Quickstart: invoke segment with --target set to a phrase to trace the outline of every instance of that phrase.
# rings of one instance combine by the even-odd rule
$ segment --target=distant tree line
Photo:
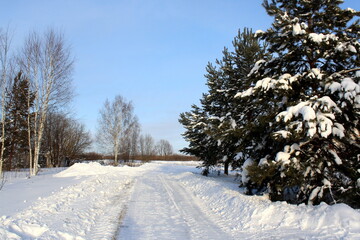
[[[15,168],[29,168],[31,176],[37,174],[40,164],[47,167],[64,165],[66,160],[83,152],[91,143],[90,133],[86,131],[84,125],[80,123],[70,115],[67,107],[73,96],[72,75],[74,61],[70,49],[66,43],[63,34],[50,29],[42,34],[35,32],[29,34],[21,48],[16,51],[11,50],[11,35],[8,30],[0,30],[0,112],[1,116],[0,121],[0,177],[3,170],[11,170]]]
[[[96,137],[98,145],[103,151],[114,157],[115,164],[118,164],[119,156],[123,161],[128,161],[136,156],[146,159],[153,156],[169,156],[173,154],[173,148],[169,141],[162,139],[156,143],[152,136],[148,134],[144,135],[140,134],[141,128],[137,118],[134,114],[134,108],[132,102],[128,102],[122,96],[118,95],[112,101],[106,100],[99,112],[98,129]]]
[[[208,174],[210,169],[220,163],[224,165],[224,172],[228,173],[229,167],[241,170],[242,184],[249,194],[269,194],[271,200],[285,200],[294,204],[345,203],[356,208],[360,208],[360,84],[360,35],[359,12],[349,8],[341,10],[340,5],[343,1],[337,0],[332,1],[264,0],[263,5],[269,15],[275,19],[268,31],[259,31],[255,33],[248,29],[238,33],[233,42],[233,50],[224,49],[222,59],[206,67],[208,92],[203,95],[200,106],[193,105],[191,111],[180,114],[180,121],[186,130],[183,135],[190,145],[181,151],[196,156],[203,160],[203,174]]]

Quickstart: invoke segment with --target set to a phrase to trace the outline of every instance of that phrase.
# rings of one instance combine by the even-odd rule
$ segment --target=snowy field
[[[295,206],[280,202],[272,203],[264,196],[247,196],[242,194],[233,176],[215,176],[205,177],[200,175],[200,170],[194,167],[199,163],[191,162],[151,162],[138,167],[119,167],[103,166],[97,163],[78,163],[67,169],[55,169],[45,170],[38,176],[28,179],[20,174],[16,177],[9,178],[0,192],[0,239],[62,239],[66,240],[95,239],[244,239],[360,239],[360,212],[342,204],[331,206],[324,204],[317,206]]]

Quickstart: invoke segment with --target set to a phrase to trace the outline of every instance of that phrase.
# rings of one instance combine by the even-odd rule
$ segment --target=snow
[[[350,78],[346,78],[342,80],[341,85],[344,91],[350,92],[355,91],[356,93],[360,93],[360,88],[359,84],[357,84]]]
[[[328,111],[333,108],[336,112],[340,113],[341,111],[337,106],[337,105],[331,98],[327,96],[324,96],[316,100],[315,104],[314,102],[314,107],[316,108],[320,107],[319,108],[324,111]]]
[[[249,181],[247,180],[249,180],[247,167],[251,166],[253,163],[252,159],[248,158],[244,163],[242,167],[241,178],[242,183],[245,184]]]
[[[323,76],[323,74],[321,74],[321,70],[317,68],[312,68],[310,73],[309,76],[309,77],[321,80]]]
[[[253,67],[248,75],[249,76],[250,76],[258,71],[263,64],[267,62],[263,59],[260,59],[262,60],[258,60],[255,64],[254,67]]]
[[[94,175],[107,174],[112,172],[116,172],[118,169],[111,166],[102,166],[100,163],[96,162],[91,162],[87,164],[79,163],[75,163],[72,167],[65,170],[59,173],[54,175],[54,177],[70,177],[89,176]]]
[[[330,149],[329,152],[330,153],[333,155],[335,163],[338,165],[341,165],[342,163],[342,161],[335,151]]]
[[[280,162],[282,162],[283,165],[288,164],[290,163],[289,158],[291,157],[290,153],[284,152],[278,152],[276,156],[275,161]]]
[[[327,84],[326,87],[332,93],[338,92],[338,95],[341,99],[346,100],[358,107],[360,104],[360,86],[359,84],[354,82],[353,79],[348,77],[349,78],[346,78],[342,79],[341,83],[335,82],[330,83],[332,84]],[[344,101],[343,104],[347,104]]]
[[[319,113],[317,115],[318,127],[318,131],[322,137],[328,138],[327,137],[333,132],[332,129],[333,124],[332,120],[328,118],[325,114]]]
[[[335,123],[334,124],[334,125],[332,129],[332,133],[334,136],[338,136],[339,138],[343,138],[345,136],[345,132],[344,134],[345,128],[341,125],[343,124]]]
[[[255,33],[255,37],[259,37],[258,36],[263,34],[266,33],[262,30],[257,30]]]
[[[355,10],[351,8],[347,8],[346,11],[348,11],[352,13],[356,13],[356,10]]]
[[[314,42],[319,44],[325,41],[334,40],[334,41],[338,40],[338,37],[336,35],[332,34],[325,34],[319,33],[321,34],[315,33],[310,33],[309,35],[309,39]]]
[[[300,75],[291,76],[290,74],[286,73],[282,75],[277,79],[274,79],[267,77],[257,81],[254,87],[251,87],[246,90],[242,92],[237,93],[234,98],[241,98],[251,96],[255,91],[256,90],[260,90],[264,92],[266,92],[271,89],[278,89],[287,90],[292,89],[291,85],[290,84],[295,81],[296,81],[299,76]],[[251,70],[257,71],[259,65],[255,64],[254,68]],[[248,74],[251,75],[252,73]],[[260,63],[262,63],[261,60]]]
[[[316,118],[316,114],[312,107],[308,106],[305,106],[301,107],[295,115],[298,115],[299,112],[303,117],[303,120],[308,121],[314,120]]]
[[[194,168],[200,162],[153,162],[137,167],[109,167],[94,163],[84,164],[77,164],[59,173],[43,171],[38,177],[10,179],[0,192],[0,239],[159,239],[360,239],[360,212],[344,204],[311,206],[302,205],[298,206],[280,202],[272,202],[265,196],[247,196],[234,180],[234,173],[230,176],[211,174],[208,178],[201,175],[201,169]],[[283,151],[290,152],[296,150],[297,146],[289,146]],[[331,186],[324,178],[324,187]],[[314,197],[322,190],[318,189]]]
[[[293,25],[293,33],[292,31],[293,36],[300,35],[302,35],[306,33],[306,31],[302,29],[300,24],[298,23],[297,23]]]
[[[309,37],[313,42],[320,43],[323,41],[324,36],[323,34],[311,33],[310,32]]]
[[[234,130],[237,126],[237,125],[235,120],[231,118],[230,120],[231,126]]]
[[[313,204],[314,199],[317,197],[322,189],[322,187],[315,187],[317,188],[313,189],[309,197],[308,203],[309,205]]]
[[[335,114],[341,112],[336,103],[328,96],[323,96],[323,97],[309,101],[301,102],[294,106],[288,107],[287,110],[279,113],[276,118],[276,121],[282,121],[286,122],[291,121],[295,117],[302,116],[302,120],[306,123],[305,125],[307,128],[307,136],[312,137],[318,132],[321,136],[326,138],[332,134],[341,138],[345,136],[344,131],[345,130],[342,125],[335,122],[336,119]],[[291,126],[297,126],[295,131],[299,132],[303,131],[302,122],[295,121],[288,125]],[[282,134],[283,137],[288,137],[287,129],[281,130],[274,133],[276,135]]]
[[[336,45],[335,50],[339,52],[343,52],[346,48],[346,45],[344,43],[340,42],[338,42],[337,47]]]
[[[276,136],[280,136],[285,139],[291,136],[292,135],[291,132],[285,130],[282,130],[274,132],[275,137]]]
[[[353,53],[357,53],[357,52],[356,48],[352,45],[351,44],[348,46],[348,50]]]

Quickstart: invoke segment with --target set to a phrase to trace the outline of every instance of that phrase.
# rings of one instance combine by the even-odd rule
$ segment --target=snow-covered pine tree
[[[187,130],[182,135],[187,142],[189,142],[189,146],[179,151],[184,153],[192,155],[197,157],[203,161],[202,167],[204,167],[203,174],[206,175],[209,173],[210,168],[217,164],[217,159],[218,154],[217,141],[212,138],[208,133],[208,117],[204,111],[196,105],[192,105],[192,108],[190,112],[181,113],[179,121],[183,126]]]
[[[272,200],[286,200],[293,203],[303,203],[314,204],[324,201],[331,204],[343,202],[355,207],[360,207],[360,140],[359,135],[360,87],[359,83],[360,75],[359,12],[349,8],[340,9],[341,0],[265,0],[263,5],[269,15],[275,18],[271,28],[264,32],[258,30],[257,35],[269,44],[269,50],[274,58],[259,60],[249,75],[258,81],[250,88],[237,94],[237,98],[251,99],[255,109],[259,112],[255,122],[259,123],[263,122],[267,129],[263,134],[266,141],[262,143],[267,153],[261,157],[253,154],[254,165],[248,167],[251,184],[257,188],[267,187]]]
[[[216,140],[217,146],[216,157],[224,166],[224,173],[228,174],[229,165],[232,163],[235,151],[233,142],[229,141],[229,138],[225,137],[226,133],[222,130],[228,119],[232,119],[230,110],[232,103],[228,99],[230,90],[229,85],[236,81],[233,69],[234,62],[230,53],[226,47],[223,51],[223,56],[222,60],[216,60],[216,66],[210,63],[208,65],[206,69],[207,73],[205,76],[207,80],[208,93],[203,95],[203,98],[200,100],[204,111],[208,116],[208,127],[207,134]]]
[[[247,76],[256,61],[264,57],[266,50],[266,46],[257,39],[251,29],[244,28],[243,32],[239,31],[233,42],[234,51],[229,51],[226,47],[223,51],[223,56],[221,60],[216,60],[215,65],[208,63],[206,70],[207,72],[205,76],[207,80],[208,93],[204,94],[201,100],[201,107],[194,106],[192,111],[181,115],[180,121],[187,130],[183,136],[190,143],[189,147],[184,149],[183,152],[197,156],[204,161],[205,173],[211,167],[220,162],[224,163],[224,171],[226,175],[230,166],[234,168],[241,166],[244,158],[239,158],[239,146],[243,137],[238,124],[242,121],[244,108],[238,106],[242,100],[232,98],[236,93],[249,87],[251,83]]]
[[[211,63],[207,67],[207,72],[206,77],[209,90],[208,95],[201,100],[204,110],[209,116],[209,134],[218,141],[218,152],[221,154],[217,157],[223,161],[225,174],[227,174],[230,165],[234,168],[241,166],[244,158],[239,157],[243,151],[240,146],[243,138],[241,129],[241,125],[237,125],[243,120],[243,111],[248,106],[239,104],[239,100],[233,98],[234,94],[247,88],[252,84],[247,75],[252,68],[256,61],[264,57],[266,50],[266,46],[262,44],[255,37],[251,29],[245,28],[242,32],[239,31],[233,42],[233,46],[234,50],[230,52],[226,47],[223,52],[223,58],[220,60],[216,60],[216,68]]]

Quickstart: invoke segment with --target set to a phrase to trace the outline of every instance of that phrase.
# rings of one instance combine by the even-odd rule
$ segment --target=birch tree
[[[71,80],[74,60],[72,59],[70,48],[66,45],[64,37],[62,33],[55,32],[53,29],[49,29],[42,36],[35,32],[31,33],[26,40],[19,59],[19,63],[23,71],[31,81],[33,92],[35,92],[34,117],[34,123],[32,127],[28,119],[29,132],[28,130],[29,140],[29,149],[34,149],[33,153],[30,151],[29,155],[30,159],[30,175],[36,175],[38,171],[38,163],[41,152],[41,143],[43,135],[46,118],[50,108],[62,108],[72,98],[73,94]]]
[[[173,154],[173,148],[169,141],[162,139],[158,142],[157,146],[158,154],[161,156],[168,156],[172,154]]]
[[[132,124],[130,125],[132,126],[127,129],[127,131],[122,138],[120,145],[120,147],[121,151],[119,153],[124,159],[126,161],[130,160],[130,158],[136,155],[138,151],[138,146],[140,130],[140,126],[136,117],[135,117]]]
[[[142,157],[154,155],[156,154],[155,147],[155,142],[152,136],[148,134],[144,135],[141,135],[139,141],[139,147],[140,153],[142,156]]]
[[[112,151],[114,156],[115,164],[118,164],[118,157],[121,152],[126,149],[120,149],[123,141],[127,138],[130,133],[132,128],[137,125],[137,119],[133,112],[134,107],[131,102],[127,102],[121,95],[117,95],[113,101],[106,100],[103,107],[100,111],[100,116],[98,121],[98,125],[97,140],[100,146],[106,147],[110,147]]]

